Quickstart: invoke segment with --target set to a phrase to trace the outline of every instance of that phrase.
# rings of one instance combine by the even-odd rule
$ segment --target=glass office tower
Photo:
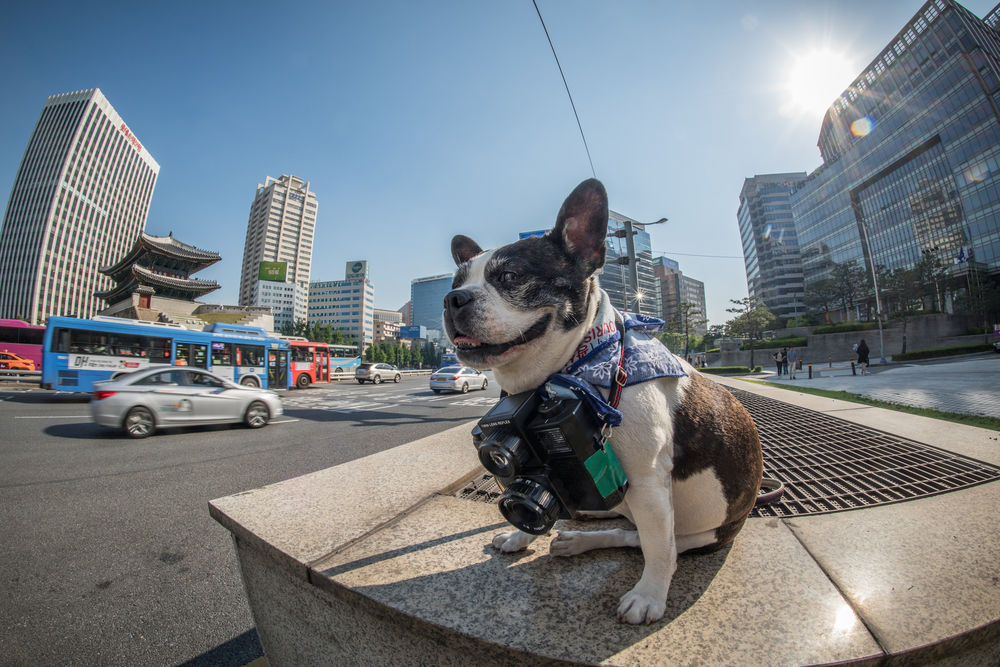
[[[411,281],[411,315],[410,324],[414,326],[423,326],[428,329],[428,340],[439,341],[444,340],[443,325],[443,311],[444,297],[452,290],[453,274],[442,274],[442,275],[420,278]]]
[[[792,208],[797,229],[806,284],[828,277],[835,266],[854,260],[871,275],[873,267],[910,268],[927,254],[934,256],[956,276],[972,267],[995,274],[1000,270],[1000,34],[994,28],[997,9],[984,22],[952,0],[928,1],[829,109],[822,124],[818,145],[824,162],[792,195]]]
[[[783,320],[796,318],[805,312],[803,302],[804,280],[797,234],[790,200],[798,182],[806,178],[805,172],[759,175],[745,179],[740,195],[740,202],[737,214],[745,263],[749,296],[761,300],[769,311]]]
[[[127,254],[144,230],[159,167],[157,162],[97,88],[51,96],[46,102],[30,138],[14,182],[0,233],[0,317],[23,319],[33,323],[43,323],[49,315],[92,316],[104,307],[103,300],[95,294],[113,288],[113,280],[98,269],[111,266]]]

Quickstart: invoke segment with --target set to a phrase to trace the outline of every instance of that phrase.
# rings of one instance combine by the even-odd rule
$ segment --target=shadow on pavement
[[[256,629],[254,628],[245,633],[198,656],[180,664],[180,667],[242,667],[264,655],[261,647]]]

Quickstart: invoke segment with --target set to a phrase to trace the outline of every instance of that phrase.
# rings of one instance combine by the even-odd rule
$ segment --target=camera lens
[[[514,526],[525,532],[538,535],[547,532],[553,525],[559,514],[559,502],[555,495],[540,483],[527,479],[518,479],[509,486],[499,501],[499,508],[504,517]]]
[[[495,440],[491,435],[479,445],[478,454],[481,462],[488,471],[501,478],[510,478],[516,476],[521,467],[531,458],[532,454],[529,446],[516,435],[510,434]]]

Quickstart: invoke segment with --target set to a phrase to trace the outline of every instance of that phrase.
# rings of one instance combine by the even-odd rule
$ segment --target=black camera
[[[578,510],[609,510],[623,500],[627,487],[626,476],[596,418],[580,399],[557,396],[546,399],[536,390],[502,398],[473,428],[473,439],[481,462],[505,490],[499,501],[500,511],[511,524],[528,533],[543,534],[549,530],[557,518],[571,518]]]

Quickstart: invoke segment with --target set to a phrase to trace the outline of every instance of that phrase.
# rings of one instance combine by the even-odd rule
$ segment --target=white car
[[[242,423],[251,428],[262,428],[273,418],[282,415],[282,404],[278,395],[271,391],[238,385],[200,368],[156,366],[120,376],[116,379],[95,383],[90,403],[92,417],[99,425],[122,429],[132,438],[143,438],[153,434],[157,428],[228,423]]]
[[[459,366],[448,366],[435,371],[431,376],[429,382],[431,390],[437,393],[444,391],[456,391],[466,394],[472,387],[484,390],[488,387],[488,378],[480,371],[469,367]]]

